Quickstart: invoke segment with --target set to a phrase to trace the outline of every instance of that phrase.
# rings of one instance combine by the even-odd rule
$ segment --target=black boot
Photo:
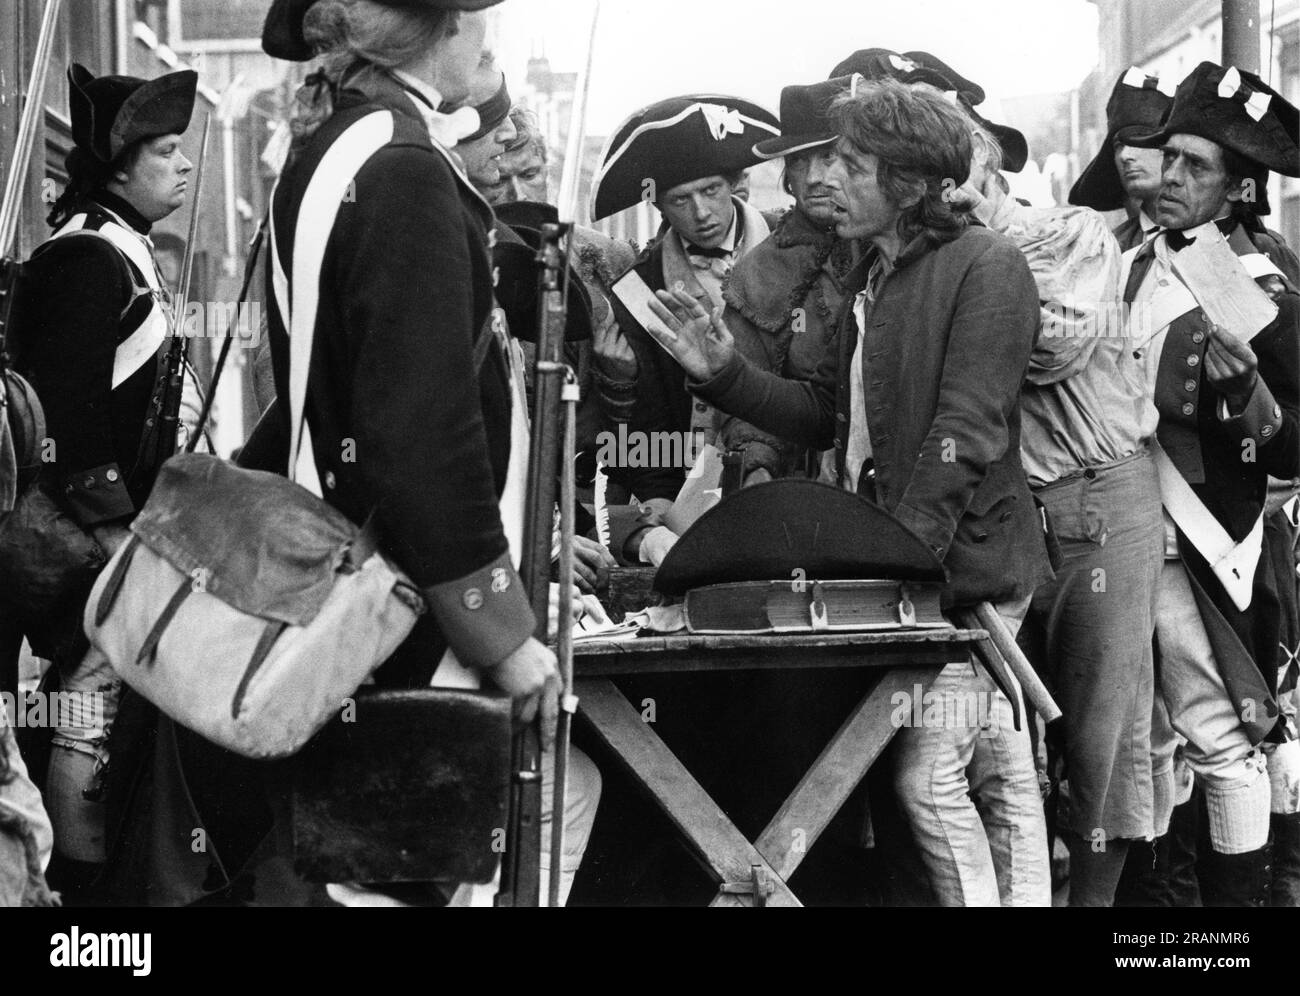
[[[1203,854],[1199,866],[1201,896],[1205,907],[1263,907],[1269,904],[1271,872],[1271,847],[1267,846],[1247,853],[1227,855],[1211,850]]]
[[[1273,867],[1271,891],[1271,905],[1275,907],[1300,907],[1300,813],[1287,814],[1271,814],[1271,831],[1273,850]]]
[[[1175,903],[1169,875],[1169,844],[1167,835],[1152,841],[1136,840],[1131,842],[1122,874],[1116,890],[1114,905],[1118,907],[1172,907]]]

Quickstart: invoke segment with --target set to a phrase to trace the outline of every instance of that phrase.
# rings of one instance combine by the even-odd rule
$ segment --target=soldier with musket
[[[554,654],[534,637],[535,620],[511,554],[521,548],[523,479],[528,454],[521,385],[512,374],[505,328],[493,295],[493,215],[451,147],[475,132],[461,120],[473,111],[440,111],[472,102],[486,76],[499,89],[501,73],[483,56],[487,8],[500,0],[286,0],[273,6],[263,36],[264,48],[275,57],[304,60],[318,53],[324,62],[305,87],[306,109],[295,124],[295,140],[272,201],[273,251],[269,292],[283,278],[292,300],[294,263],[301,254],[324,251],[313,357],[307,388],[307,427],[322,496],[359,524],[373,514],[388,555],[420,586],[431,610],[376,676],[381,685],[412,688],[441,681],[446,668],[466,668],[514,697],[518,719],[530,723],[540,711],[546,738],[554,731],[559,677]],[[308,186],[355,124],[378,121],[387,137],[356,173],[351,194],[318,244],[297,245],[298,213]],[[563,896],[567,893],[593,818],[600,779],[589,763],[570,772]],[[282,470],[287,459],[285,406],[276,404],[245,447],[244,463]],[[278,397],[287,397],[290,372],[286,317],[270,292],[269,334]],[[363,891],[331,888],[334,898],[350,903],[380,901]],[[543,822],[551,796],[544,792]]]
[[[23,302],[12,340],[18,369],[31,380],[44,405],[47,435],[40,479],[20,502],[53,501],[40,546],[31,546],[31,556],[51,559],[84,543],[111,555],[128,535],[127,527],[148,495],[162,460],[175,450],[175,409],[168,411],[167,341],[174,328],[171,300],[150,239],[152,226],[183,206],[192,165],[180,148],[195,102],[197,74],[179,71],[151,81],[125,76],[96,77],[76,63],[68,71],[73,147],[66,160],[68,181],[46,219],[55,231],[25,266]],[[77,702],[102,702],[102,709],[66,716],[52,732],[48,763],[38,743],[31,742],[33,777],[45,779],[47,803],[55,830],[57,862],[50,872],[57,886],[75,895],[90,882],[105,859],[104,770],[121,687],[104,657],[89,649],[81,630],[81,612],[95,574],[87,572],[61,585],[53,603],[27,612],[22,625],[36,653],[54,662],[44,688],[84,694]],[[21,545],[20,525],[9,523],[3,543]]]
[[[1289,480],[1300,473],[1300,294],[1262,249],[1268,243],[1257,217],[1268,211],[1266,187],[1269,170],[1299,176],[1297,110],[1252,73],[1203,62],[1180,84],[1160,131],[1127,139],[1132,144],[1163,150],[1162,184],[1154,220],[1166,230],[1126,256],[1124,301],[1145,306],[1152,320],[1129,345],[1144,363],[1149,393],[1159,413],[1157,458],[1168,536],[1156,614],[1159,689],[1205,798],[1211,848],[1199,865],[1201,897],[1206,905],[1262,905],[1270,892],[1270,796],[1284,796],[1297,777],[1294,735],[1278,717],[1277,666],[1282,585],[1270,557],[1261,555],[1264,507],[1269,475]],[[1178,256],[1199,239],[1224,239],[1245,273],[1270,297],[1278,313],[1264,328],[1225,328],[1211,321],[1205,305],[1228,296],[1235,274],[1188,279]],[[1300,815],[1279,813],[1283,830],[1292,830]]]

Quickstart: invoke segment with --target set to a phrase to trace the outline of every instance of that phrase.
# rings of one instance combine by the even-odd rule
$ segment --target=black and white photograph
[[[31,907],[21,963],[148,977],[193,907],[872,907],[888,945],[891,909],[1112,907],[1084,923],[996,929],[979,913],[958,926],[1010,954],[1080,928],[1081,959],[1108,975],[1163,968],[1300,979],[1284,925],[1234,909],[1300,905],[1300,0],[237,0],[0,0],[0,907]],[[288,929],[304,914],[221,914],[230,936]]]

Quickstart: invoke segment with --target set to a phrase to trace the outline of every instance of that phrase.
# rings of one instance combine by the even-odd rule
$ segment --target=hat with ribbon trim
[[[927,84],[939,90],[997,139],[1003,151],[1003,170],[1010,172],[1020,172],[1028,161],[1028,147],[1024,134],[1015,128],[990,121],[975,111],[974,107],[987,99],[982,87],[960,74],[938,57],[920,50],[901,53],[882,48],[871,48],[857,51],[839,63],[832,71],[832,78],[858,73],[867,79],[892,78],[909,85]]]
[[[1178,86],[1168,115],[1157,131],[1131,137],[1129,144],[1140,147],[1162,147],[1174,134],[1189,134],[1207,139],[1266,169],[1291,177],[1300,177],[1300,112],[1255,74],[1230,66],[1226,68],[1208,61],[1200,63]]]
[[[958,90],[976,98],[973,102],[977,103],[985,99],[983,90],[957,74],[943,63],[926,53],[914,52],[905,55],[886,48],[869,48],[856,51],[837,64],[830,74],[830,79],[849,77],[856,73],[869,80],[893,78],[907,84],[927,83],[941,90]]]
[[[756,164],[761,158],[753,152],[756,141],[780,135],[779,121],[769,110],[749,101],[721,94],[695,94],[665,99],[635,112],[618,127],[607,144],[593,182],[593,219],[606,217],[646,199],[656,201],[671,188],[708,176],[732,174]]]
[[[1107,103],[1107,134],[1098,152],[1077,179],[1069,194],[1069,203],[1102,211],[1125,207],[1126,195],[1115,163],[1114,146],[1116,139],[1126,144],[1130,137],[1157,130],[1173,99],[1173,83],[1148,74],[1136,67],[1130,67],[1117,80]]]

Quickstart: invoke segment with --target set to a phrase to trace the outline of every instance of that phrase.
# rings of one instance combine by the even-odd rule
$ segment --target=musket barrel
[[[14,152],[0,205],[0,257],[11,253],[21,207],[21,201],[39,114],[44,104],[44,93],[54,32],[62,0],[47,0],[42,19],[31,75],[16,137]]]

